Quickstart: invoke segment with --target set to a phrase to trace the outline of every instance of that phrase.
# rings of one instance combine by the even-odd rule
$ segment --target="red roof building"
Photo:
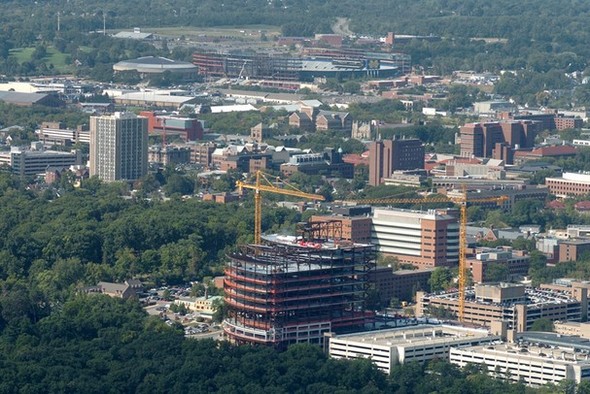
[[[545,146],[534,149],[530,151],[515,151],[514,156],[515,160],[519,159],[521,160],[542,158],[543,157],[553,157],[568,156],[572,156],[576,155],[578,151],[576,147],[568,145],[556,145],[552,146]]]
[[[552,200],[554,201],[549,201],[546,205],[547,208],[555,210],[564,209],[565,209],[565,204],[562,202],[558,200]]]
[[[587,201],[583,201],[577,202],[574,206],[575,210],[579,212],[584,212],[586,213],[590,212],[590,201],[585,200]]]
[[[368,166],[369,164],[368,151],[361,154],[345,154],[342,158],[343,162],[352,164],[355,166],[364,165]]]

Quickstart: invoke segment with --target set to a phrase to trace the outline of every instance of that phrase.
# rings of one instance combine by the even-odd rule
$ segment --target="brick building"
[[[514,152],[514,164],[520,164],[527,161],[532,160],[538,160],[546,158],[562,158],[574,156],[577,154],[578,150],[576,147],[569,145],[553,145],[549,146],[544,146],[533,149],[527,150],[521,150]]]
[[[139,114],[148,119],[148,132],[151,134],[163,134],[164,132],[168,135],[178,135],[185,141],[191,141],[202,140],[204,131],[201,122],[195,118],[180,117],[163,114],[151,111],[143,111]]]
[[[260,144],[261,143],[262,143],[264,139],[268,138],[271,134],[271,129],[267,127],[266,127],[262,125],[264,124],[260,123],[251,128],[250,131],[251,131],[250,135],[251,139],[255,141]]]
[[[545,179],[545,183],[550,193],[555,195],[558,197],[564,197],[585,195],[590,193],[590,175],[577,173],[564,173],[561,178],[553,177],[549,177]]]
[[[189,147],[191,152],[190,161],[192,163],[199,164],[205,167],[205,168],[209,168],[212,164],[212,155],[217,147],[214,143],[197,144],[191,143],[193,144],[187,144],[187,147]]]
[[[409,263],[418,268],[430,268],[440,266],[457,266],[459,256],[459,226],[456,211],[444,210],[414,211],[398,209],[374,208],[373,213],[372,241],[377,251],[386,255],[397,257],[400,263]]]
[[[401,301],[412,301],[416,291],[424,290],[429,288],[428,281],[434,269],[400,270],[395,271],[392,267],[377,267],[375,270],[370,272],[368,276],[368,282],[374,285],[379,294],[382,305],[387,306],[392,299],[396,298]]]
[[[579,259],[583,254],[590,252],[590,239],[580,239],[563,240],[558,244],[559,248],[559,262],[575,261]]]
[[[240,195],[236,193],[221,192],[219,193],[208,193],[203,195],[202,200],[205,201],[209,201],[217,203],[224,204],[232,202],[237,201],[240,199]]]
[[[340,221],[342,226],[340,236],[342,240],[353,241],[351,242],[367,244],[371,242],[371,227],[372,221],[370,217],[366,216],[355,216],[333,215],[325,216],[327,215],[313,215],[310,220],[312,222],[324,222],[336,220]],[[331,237],[334,238],[335,234],[331,234]]]
[[[352,126],[353,122],[352,117],[349,113],[343,112],[320,110],[316,108],[308,106],[302,106],[299,112],[292,113],[289,117],[289,125],[292,127],[310,131],[314,130],[321,131],[333,130],[344,131],[352,131]]]
[[[350,179],[354,177],[354,165],[352,164],[343,162],[341,150],[337,150],[333,148],[325,148],[324,152],[318,153],[297,154],[290,157],[289,161],[280,165],[280,170],[284,177],[288,177],[297,172],[301,172],[308,175],[316,175],[337,176]]]
[[[190,162],[191,154],[191,150],[187,148],[183,147],[173,146],[163,146],[158,145],[156,146],[152,146],[148,148],[148,162],[153,163],[157,163],[161,164],[165,166],[171,164],[181,164]]]
[[[525,288],[525,285],[501,283],[502,284],[477,284],[474,289],[467,289],[464,313],[464,322],[487,326],[491,326],[492,322],[499,321],[505,321],[509,329],[515,329],[519,332],[529,330],[534,322],[541,317],[554,321],[558,320],[581,321],[583,316],[582,311],[587,308],[587,304],[573,297],[568,292],[559,292],[549,289]],[[431,315],[435,309],[444,309],[453,315],[457,315],[459,307],[458,291],[454,290],[446,293],[428,294],[419,291],[416,296],[416,313],[418,317]]]
[[[510,150],[517,148],[533,148],[535,138],[540,129],[540,123],[523,119],[522,121],[512,121],[473,123],[464,125],[460,130],[461,138],[461,156],[468,157],[487,157],[504,160],[509,164],[512,164],[512,158]]]
[[[577,116],[567,116],[561,113],[556,113],[552,112],[546,113],[528,113],[514,114],[507,112],[501,115],[501,119],[507,119],[520,121],[521,120],[525,120],[541,122],[541,130],[557,130],[559,131],[567,129],[583,127],[583,119]]]
[[[560,115],[555,117],[554,122],[555,120],[555,125],[557,130],[562,130],[579,128],[583,128],[583,121],[580,117],[566,116]]]
[[[394,171],[399,170],[412,170],[424,168],[424,148],[420,139],[395,139],[393,140],[375,141],[370,144],[369,149],[369,185],[374,186],[382,184],[385,178],[389,178]]]
[[[514,251],[509,248],[492,249],[488,248],[483,248],[476,251],[476,257],[467,260],[467,265],[471,270],[474,282],[481,283],[491,281],[497,281],[497,279],[489,277],[492,269],[496,266],[506,267],[506,278],[499,278],[503,280],[515,279],[528,275],[530,257],[526,255],[523,251]]]

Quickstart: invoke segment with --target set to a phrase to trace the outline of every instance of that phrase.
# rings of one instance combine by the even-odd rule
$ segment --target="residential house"
[[[127,299],[135,296],[139,293],[143,292],[143,284],[138,280],[134,279],[130,279],[122,283],[99,282],[97,286],[86,289],[86,292],[93,293],[101,293],[109,296],[118,298]]]

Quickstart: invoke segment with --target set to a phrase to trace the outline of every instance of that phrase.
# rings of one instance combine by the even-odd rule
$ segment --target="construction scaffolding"
[[[226,267],[224,284],[225,300],[228,311],[223,330],[234,343],[260,343],[282,348],[292,343],[304,342],[321,344],[326,333],[337,330],[363,326],[371,321],[373,314],[365,311],[364,305],[367,289],[367,274],[374,266],[374,252],[371,245],[325,240],[326,229],[308,227],[300,232],[307,234],[308,238],[300,237],[264,236],[262,244],[241,246],[239,251],[229,255],[229,262]]]
[[[193,54],[193,62],[198,68],[200,75],[215,77],[274,80],[295,81],[299,80],[302,67],[302,60],[298,58],[285,57],[279,56],[273,56],[266,54],[238,54],[218,53],[206,51],[198,51]]]

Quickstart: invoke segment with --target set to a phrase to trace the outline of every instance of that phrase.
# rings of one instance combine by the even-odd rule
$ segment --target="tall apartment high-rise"
[[[96,175],[103,181],[127,180],[136,180],[147,174],[148,152],[148,120],[144,117],[139,117],[134,114],[118,112],[112,115],[90,117],[90,175]]]
[[[374,186],[380,185],[387,178],[396,170],[411,170],[424,168],[424,148],[420,139],[395,139],[393,140],[375,141],[370,144],[369,149],[369,185]]]

